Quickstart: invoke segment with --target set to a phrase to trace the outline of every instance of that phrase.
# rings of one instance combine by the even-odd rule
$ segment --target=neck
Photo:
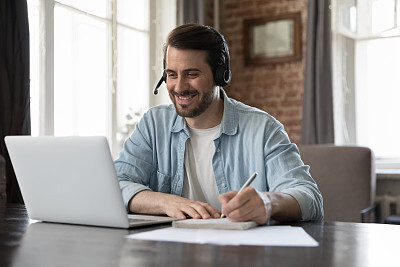
[[[220,124],[223,116],[224,108],[224,102],[223,98],[221,98],[219,93],[218,93],[212,104],[207,108],[208,109],[198,116],[191,118],[186,117],[185,119],[187,124],[192,128],[197,129],[207,129],[212,128]]]

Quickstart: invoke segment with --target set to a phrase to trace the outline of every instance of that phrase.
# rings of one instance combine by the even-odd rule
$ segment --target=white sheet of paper
[[[243,231],[233,230],[200,229],[168,228],[165,228],[126,236],[131,239],[157,241],[181,242],[188,243],[228,245],[243,245],[266,246],[290,246],[313,247],[317,246],[320,244],[306,233],[303,228],[299,227],[283,226],[263,226]]]

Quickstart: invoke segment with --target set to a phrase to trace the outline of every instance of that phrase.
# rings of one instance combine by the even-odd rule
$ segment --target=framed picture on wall
[[[302,46],[301,41],[301,14],[298,12],[270,17],[253,19],[247,19],[243,21],[244,31],[244,45],[245,65],[261,65],[275,63],[280,63],[301,60],[302,56],[301,50]]]

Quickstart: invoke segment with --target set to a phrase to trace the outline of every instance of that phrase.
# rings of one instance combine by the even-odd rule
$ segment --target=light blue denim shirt
[[[321,220],[323,216],[322,196],[315,182],[310,175],[308,166],[302,163],[297,146],[291,142],[281,123],[265,112],[229,98],[221,88],[221,95],[224,99],[224,111],[219,134],[214,140],[216,149],[212,161],[217,186],[220,194],[234,190],[239,190],[251,174],[256,171],[258,175],[251,186],[260,191],[270,191],[287,193],[294,197],[300,205],[302,214],[302,220]],[[184,163],[185,145],[189,136],[185,120],[177,114],[172,104],[153,107],[145,114],[130,137],[125,141],[123,149],[115,162],[115,166],[125,205],[128,209],[129,200],[137,193],[143,190],[151,190],[180,196],[182,192],[184,176]]]

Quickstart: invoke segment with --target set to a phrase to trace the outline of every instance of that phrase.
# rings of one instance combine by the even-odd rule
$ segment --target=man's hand
[[[278,221],[282,221],[301,220],[301,210],[299,205],[295,198],[288,194],[275,192],[257,192],[253,187],[247,187],[239,194],[235,191],[228,192],[219,196],[219,200],[222,208],[222,213],[228,217],[232,221],[254,221],[259,224],[264,224],[271,218],[272,218]]]
[[[227,193],[219,195],[219,199],[221,204],[222,209],[222,213],[226,216],[232,221],[254,221],[259,224],[265,224],[270,217],[271,213],[271,204],[269,198],[266,199],[265,205],[264,202],[255,189],[251,187],[247,187],[238,194],[237,195],[238,191],[231,191]]]
[[[184,219],[189,216],[195,219],[199,219],[220,218],[221,212],[213,207],[209,204],[203,202],[190,200],[179,196],[151,191],[141,191],[132,198],[129,205],[131,211],[135,213],[150,214],[165,214],[171,217]]]

